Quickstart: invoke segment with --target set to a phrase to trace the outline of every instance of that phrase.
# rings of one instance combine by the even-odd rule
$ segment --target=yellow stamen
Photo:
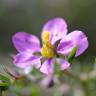
[[[43,44],[43,48],[42,46],[41,52],[42,56],[47,57],[49,57],[50,58],[55,56],[55,50],[54,46],[50,43],[50,32],[46,31],[45,31],[42,36]]]
[[[50,32],[46,31],[42,34],[42,40],[46,42],[47,41],[49,41],[50,37]]]
[[[55,56],[55,54],[54,50],[45,45],[44,44],[41,50],[41,52],[42,56],[51,58]]]

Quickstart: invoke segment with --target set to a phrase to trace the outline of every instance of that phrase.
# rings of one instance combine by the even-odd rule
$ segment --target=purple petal
[[[88,41],[86,35],[81,31],[74,31],[72,32],[67,36],[72,38],[72,43],[73,41],[74,45],[77,45],[78,49],[77,48],[76,56],[78,56],[84,52],[88,47]]]
[[[41,72],[48,75],[51,74],[53,74],[54,68],[53,63],[54,65],[54,60],[53,59],[49,59],[45,61],[42,65],[40,69]]]
[[[62,54],[67,55],[71,52],[74,47],[74,43],[72,42],[71,38],[66,36],[65,38],[60,41],[60,43],[57,48],[57,53],[58,53]]]
[[[62,54],[67,55],[71,52],[74,47],[77,46],[78,48],[76,54],[76,56],[78,56],[84,52],[88,47],[88,41],[86,36],[83,32],[79,31],[74,31],[72,32],[67,35],[66,36],[65,38],[61,40],[59,45],[57,49],[57,52]]]
[[[12,41],[14,45],[19,52],[26,51],[31,51],[32,52],[41,50],[40,49],[40,44],[39,39],[35,36],[25,32],[20,32],[16,33],[12,38]]]
[[[67,34],[67,25],[64,19],[60,18],[54,18],[50,20],[44,25],[42,32],[43,35],[45,31],[49,31],[51,35],[50,39],[52,43],[56,42],[57,37],[58,39],[58,40],[63,37]]]
[[[63,59],[61,59],[59,63],[60,63],[61,67],[60,65],[62,71],[63,70],[70,68],[68,67],[70,67],[70,63],[67,61]]]
[[[32,53],[27,52],[23,52],[18,54],[14,57],[13,65],[14,63],[17,67],[24,68],[28,67],[33,65],[34,66],[38,68],[41,66],[41,60],[40,62],[41,57],[36,56],[32,55]]]

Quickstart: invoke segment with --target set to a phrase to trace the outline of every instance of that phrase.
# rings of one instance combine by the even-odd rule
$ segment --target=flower
[[[12,39],[13,43],[15,47],[19,53],[14,57],[13,63],[17,66],[24,69],[28,67],[29,66],[33,66],[40,69],[40,71],[46,74],[53,74],[54,70],[54,67],[55,63],[59,61],[60,66],[61,70],[63,70],[67,69],[70,65],[70,64],[67,59],[68,56],[71,52],[74,47],[77,46],[77,50],[75,56],[76,57],[82,54],[88,47],[88,41],[86,36],[82,31],[76,30],[68,34],[67,33],[67,25],[64,19],[60,18],[54,18],[50,20],[44,25],[44,26],[42,30],[41,39],[42,37],[42,47],[40,46],[40,42],[38,38],[35,36],[25,32],[19,32],[14,35]],[[60,55],[63,55],[63,57],[62,59]]]

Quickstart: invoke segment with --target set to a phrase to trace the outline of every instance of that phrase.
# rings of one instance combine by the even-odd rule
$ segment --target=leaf
[[[74,58],[77,50],[77,46],[75,46],[70,53],[67,59],[70,63]]]
[[[7,90],[10,84],[11,83],[9,78],[1,74],[0,75],[0,89],[3,90]]]

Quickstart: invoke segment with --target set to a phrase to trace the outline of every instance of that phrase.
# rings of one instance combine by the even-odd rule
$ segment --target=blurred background
[[[93,61],[96,55],[96,0],[0,0],[0,63],[1,63],[5,64],[9,62],[7,59],[7,57],[11,58],[10,57],[9,55],[15,52],[17,52],[12,44],[12,35],[16,33],[16,32],[23,31],[29,32],[36,35],[40,38],[40,33],[45,22],[52,18],[57,17],[61,17],[65,19],[67,21],[68,27],[69,32],[70,32],[77,29],[82,31],[85,32],[88,37],[89,43],[89,47],[87,51],[81,56],[79,56],[79,59],[84,62],[86,62],[88,63]],[[18,96],[16,95],[11,95],[14,96]],[[92,65],[90,64],[89,64],[90,66]],[[26,96],[28,95],[23,95]],[[50,96],[52,95],[47,95]]]

